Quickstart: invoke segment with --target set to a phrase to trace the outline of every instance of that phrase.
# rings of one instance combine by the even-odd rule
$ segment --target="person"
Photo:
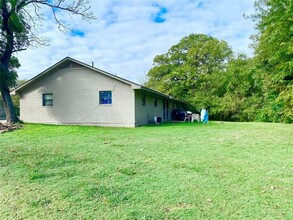
[[[208,106],[206,109],[205,120],[204,118],[204,123],[208,123],[209,118],[208,114],[209,114],[210,107]]]
[[[206,109],[204,108],[202,108],[200,114],[201,122],[204,122],[206,113]]]
[[[202,108],[201,111],[201,122],[205,123],[204,124],[208,123],[208,114],[210,107],[206,107],[208,108]]]

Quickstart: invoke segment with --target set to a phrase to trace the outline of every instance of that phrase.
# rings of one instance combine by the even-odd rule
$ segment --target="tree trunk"
[[[2,48],[0,59],[0,90],[3,102],[4,108],[5,108],[7,124],[11,124],[18,121],[10,94],[9,85],[9,76],[10,72],[9,69],[9,65],[13,50],[14,44],[14,31],[10,28],[14,26],[9,23],[11,18],[11,13],[9,10],[11,5],[10,1],[1,0],[1,37],[1,50]]]
[[[0,90],[6,115],[6,118],[7,124],[11,125],[10,124],[18,122],[18,118],[16,115],[15,110],[10,93],[9,87],[7,81],[8,76],[7,75],[9,72],[8,68],[8,64],[7,64],[9,61],[5,63],[5,61],[0,60]]]
[[[5,86],[4,85],[2,89],[1,87],[1,94],[3,102],[4,108],[5,108],[7,124],[11,125],[10,124],[18,122],[18,117],[16,115],[14,107],[10,93],[9,88]]]

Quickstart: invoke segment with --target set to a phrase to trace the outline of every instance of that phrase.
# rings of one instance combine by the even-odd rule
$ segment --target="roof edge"
[[[16,93],[25,88],[31,84],[35,82],[34,81],[56,69],[58,69],[61,65],[66,63],[67,62],[73,62],[92,70],[96,72],[99,72],[107,76],[127,84],[131,86],[131,89],[136,90],[140,89],[143,90],[156,94],[160,96],[186,104],[185,102],[174,97],[164,94],[160,92],[143,86],[115,75],[87,64],[67,56],[43,71],[39,74],[32,78],[22,85],[11,90],[12,93]]]
[[[156,94],[162,96],[171,100],[172,100],[183,103],[183,104],[187,104],[187,105],[189,104],[179,99],[169,95],[167,95],[158,91],[142,86],[141,87],[140,89]]]
[[[15,93],[20,90],[22,89],[36,80],[42,76],[49,72],[63,63],[69,59],[71,58],[69,57],[65,57],[65,58],[59,61],[43,71],[29,80],[23,84],[21,86],[17,87],[10,92],[15,92]]]
[[[130,85],[133,88],[138,88],[142,87],[138,84],[122,78],[105,71],[92,66],[77,60],[67,56],[63,59],[54,64],[39,74],[32,78],[22,85],[12,90],[12,92],[17,92],[21,90],[26,87],[32,83],[36,80],[43,76],[44,76],[54,69],[56,69],[63,64],[70,61],[78,64],[82,66],[90,69],[96,72],[99,72],[105,75],[120,81]]]

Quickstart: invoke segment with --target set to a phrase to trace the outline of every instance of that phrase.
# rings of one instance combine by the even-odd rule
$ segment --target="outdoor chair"
[[[187,112],[186,110],[185,115],[184,121],[191,121],[192,117],[192,112],[188,111]]]
[[[199,122],[200,122],[200,115],[198,114],[192,114],[191,118],[191,122],[194,122],[195,120]]]

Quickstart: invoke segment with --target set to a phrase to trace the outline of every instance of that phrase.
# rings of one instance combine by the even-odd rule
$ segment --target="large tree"
[[[262,120],[271,121],[282,121],[293,122],[293,37],[293,5],[292,0],[257,0],[255,4],[256,8],[256,11],[252,17],[256,23],[256,27],[259,33],[254,36],[255,42],[255,51],[257,63],[259,68],[263,73],[263,78],[264,82],[263,93],[266,99],[262,109],[260,110],[262,114]]]
[[[185,37],[177,44],[171,47],[166,54],[159,55],[154,58],[154,66],[148,73],[149,81],[145,84],[152,88],[186,101],[197,107],[198,109],[204,106],[208,106],[213,105],[214,98],[214,94],[221,95],[222,89],[218,85],[221,80],[221,76],[233,54],[231,49],[225,41],[221,41],[213,37],[202,34],[192,34],[186,37]]]
[[[254,121],[258,119],[256,114],[262,105],[263,101],[262,87],[263,85],[261,76],[259,76],[259,72],[255,64],[255,59],[249,58],[244,54],[239,54],[238,56],[231,60],[228,64],[226,71],[223,72],[222,79],[218,86],[222,89],[222,94],[225,94],[217,97],[217,108],[214,109],[214,113],[218,115],[220,120],[247,121]]]
[[[26,49],[32,44],[40,44],[45,43],[35,34],[34,30],[42,23],[43,19],[41,11],[42,7],[48,7],[52,9],[53,17],[58,24],[60,29],[66,29],[66,25],[58,17],[61,11],[66,11],[71,15],[80,15],[84,19],[88,20],[95,18],[90,10],[89,0],[0,0],[0,30],[1,28],[0,37],[0,91],[6,113],[7,122],[12,123],[17,122],[18,119],[16,115],[10,94],[10,87],[15,83],[17,78],[13,67],[13,54]]]

